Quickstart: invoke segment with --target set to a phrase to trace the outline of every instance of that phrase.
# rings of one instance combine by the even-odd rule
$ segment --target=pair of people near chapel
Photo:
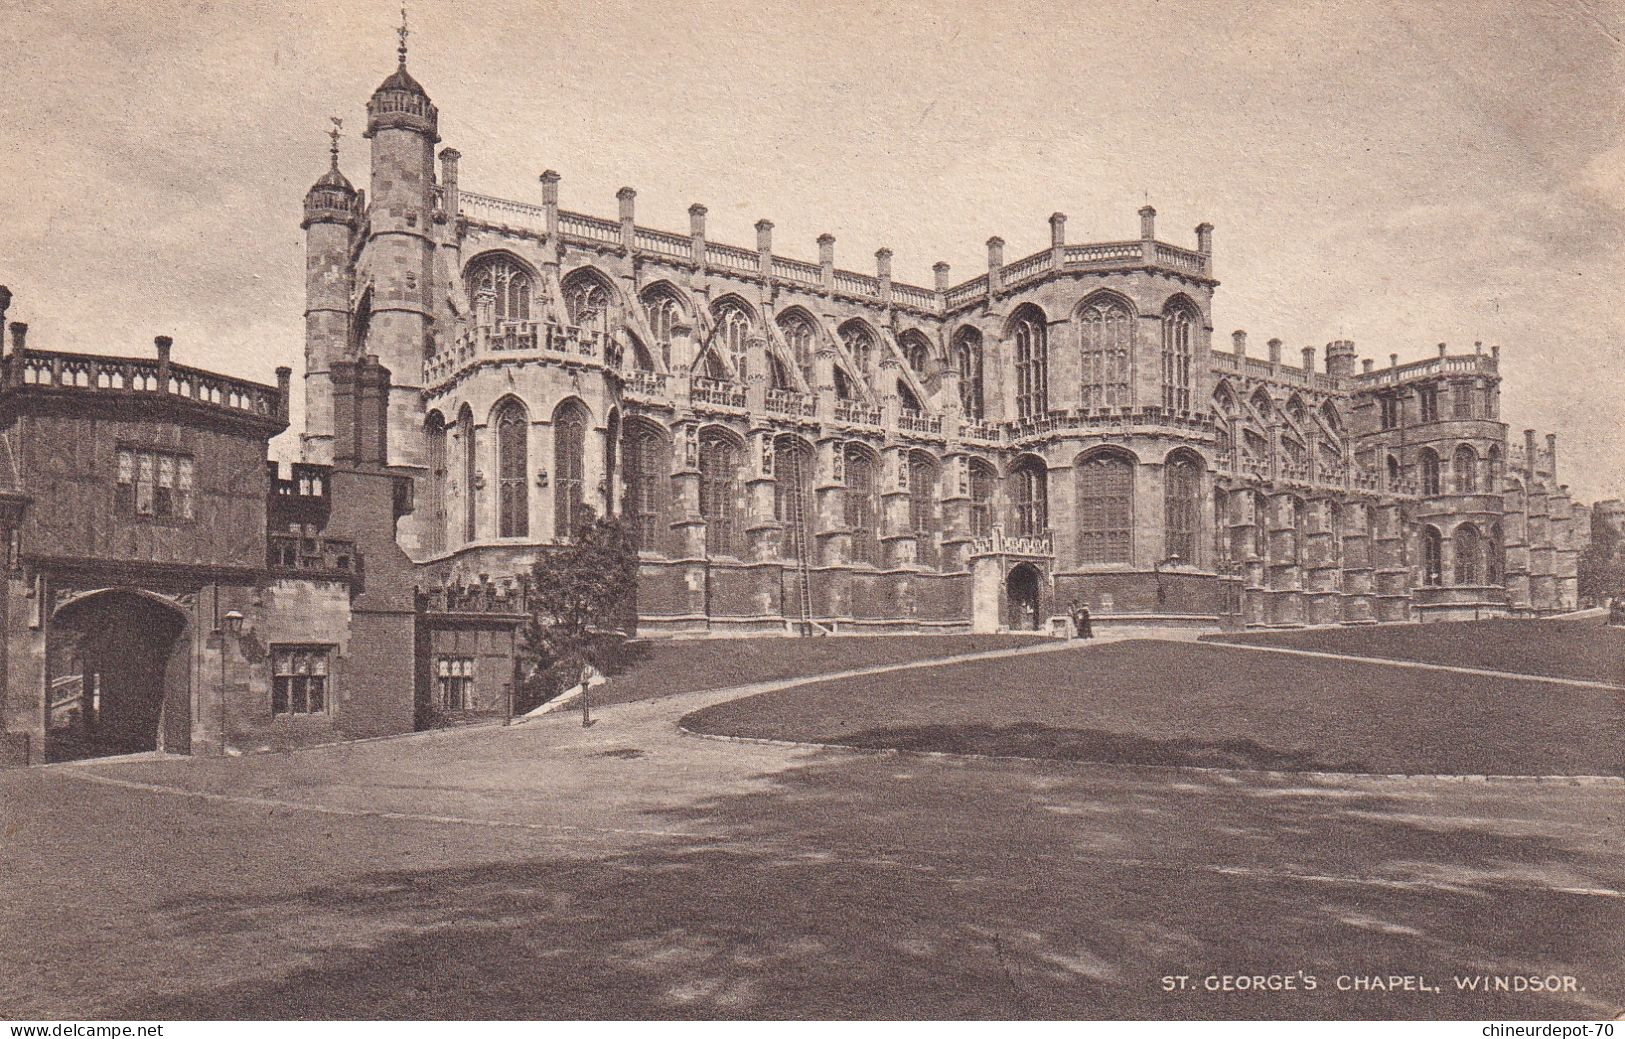
[[[1090,611],[1087,603],[1078,597],[1074,597],[1069,604],[1068,612],[1073,628],[1073,638],[1092,639],[1092,627]]]

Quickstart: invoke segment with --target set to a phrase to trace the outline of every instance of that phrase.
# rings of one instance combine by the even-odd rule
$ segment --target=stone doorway
[[[1020,563],[1011,569],[1006,579],[1007,626],[1010,630],[1039,630],[1042,625],[1040,584],[1041,576],[1036,566],[1030,563]]]
[[[49,762],[157,750],[186,753],[190,746],[190,661],[187,618],[175,607],[150,595],[115,588],[68,601],[52,617],[49,644],[46,756]]]

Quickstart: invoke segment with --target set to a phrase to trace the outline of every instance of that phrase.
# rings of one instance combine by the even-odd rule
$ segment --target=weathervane
[[[401,10],[402,19],[400,27],[397,31],[399,38],[398,56],[400,64],[404,67],[407,53],[407,39],[409,35],[409,30],[407,22],[407,9],[403,6]]]
[[[330,116],[330,121],[334,127],[328,133],[331,140],[331,152],[333,167],[337,169],[339,153],[339,143],[343,122],[342,118],[335,116]]]

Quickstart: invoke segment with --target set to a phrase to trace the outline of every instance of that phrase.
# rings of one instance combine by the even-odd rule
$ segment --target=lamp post
[[[227,612],[224,617],[224,631],[220,641],[221,663],[220,709],[219,713],[221,744],[221,754],[225,756],[227,748],[227,644],[225,635],[229,635],[234,641],[240,638],[245,616],[239,611],[234,609]]]

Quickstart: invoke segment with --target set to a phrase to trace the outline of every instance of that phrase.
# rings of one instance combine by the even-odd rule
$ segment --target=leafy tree
[[[606,673],[617,668],[626,636],[636,627],[637,551],[629,532],[614,518],[600,518],[585,506],[572,543],[542,548],[525,582],[527,613],[520,656],[525,673],[518,710],[529,710],[577,682],[583,666],[589,664]]]
[[[1620,533],[1608,522],[1599,509],[1594,509],[1592,513],[1591,540],[1578,562],[1578,593],[1581,598],[1599,603],[1610,598],[1625,595],[1625,561],[1621,557]]]

